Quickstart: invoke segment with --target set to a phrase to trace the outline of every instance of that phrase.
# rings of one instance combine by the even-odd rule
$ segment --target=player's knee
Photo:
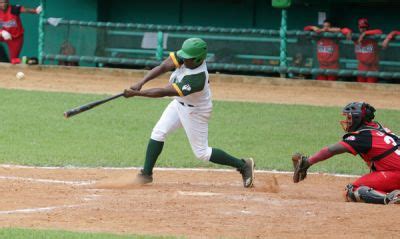
[[[167,134],[161,130],[155,128],[155,130],[154,128],[151,135],[151,139],[161,142],[164,142],[167,136]]]
[[[198,149],[194,150],[194,153],[197,159],[204,161],[209,161],[211,156],[211,152],[212,152],[211,148],[201,148],[203,149]]]

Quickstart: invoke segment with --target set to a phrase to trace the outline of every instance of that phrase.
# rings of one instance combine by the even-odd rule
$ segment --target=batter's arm
[[[143,86],[144,85],[149,81],[150,81],[163,74],[174,69],[175,69],[175,65],[171,57],[168,57],[167,59],[163,61],[160,65],[155,67],[148,72],[143,79],[131,87],[130,88],[130,89],[138,91],[140,91]]]
[[[126,89],[124,92],[124,97],[128,98],[130,97],[139,96],[153,98],[159,98],[169,96],[177,96],[179,95],[177,91],[173,86],[174,85],[170,84],[163,88],[153,88],[139,91],[130,89]]]

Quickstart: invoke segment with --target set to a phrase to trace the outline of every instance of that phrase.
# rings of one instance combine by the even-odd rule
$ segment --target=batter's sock
[[[228,154],[222,150],[214,148],[212,148],[212,153],[210,159],[211,162],[222,165],[226,165],[234,167],[238,169],[240,169],[244,167],[245,163],[243,160],[236,158]]]
[[[158,158],[158,157],[162,151],[164,143],[164,142],[157,141],[152,139],[150,139],[148,145],[146,153],[146,157],[143,170],[145,174],[151,175],[155,164]]]

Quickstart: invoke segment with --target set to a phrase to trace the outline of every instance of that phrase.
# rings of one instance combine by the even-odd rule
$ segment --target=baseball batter
[[[5,42],[8,47],[10,60],[12,64],[16,64],[20,63],[19,55],[23,46],[24,36],[24,31],[20,17],[20,13],[29,13],[38,14],[42,11],[42,7],[40,6],[35,9],[31,9],[18,5],[10,5],[8,0],[0,0],[0,22],[1,26],[0,35],[0,41]]]
[[[183,127],[190,143],[192,150],[197,158],[201,160],[208,161],[218,164],[231,166],[237,169],[241,173],[244,187],[247,188],[253,186],[254,170],[255,165],[253,159],[239,159],[230,155],[220,149],[208,147],[208,124],[212,111],[211,93],[209,83],[209,76],[205,59],[207,55],[207,44],[201,38],[190,38],[185,41],[179,51],[170,53],[170,56],[158,66],[149,71],[142,81],[139,82],[130,88],[124,91],[124,97],[130,97],[139,96],[156,98],[168,96],[174,97],[174,100],[168,105],[152,132],[150,140],[148,144],[144,166],[140,173],[137,175],[136,182],[140,184],[152,183],[153,179],[153,168],[163,148],[164,142],[169,134],[173,132],[177,129]],[[144,84],[170,70],[174,70],[167,85],[163,88],[141,89]]]
[[[376,40],[372,39],[365,38],[365,36],[368,36],[382,34],[382,31],[379,29],[370,30],[370,26],[368,21],[365,17],[358,20],[358,24],[359,32],[361,33],[358,40],[354,42],[355,44],[355,53],[358,60],[358,71],[379,71],[379,52],[378,45]],[[357,79],[358,82],[376,83],[378,78],[372,77],[368,77],[358,76]]]
[[[349,153],[355,155],[359,154],[369,167],[371,172],[361,177],[352,183],[347,185],[345,189],[345,197],[347,201],[354,202],[361,202],[379,204],[400,204],[400,139],[387,128],[385,128],[379,123],[373,120],[375,116],[375,109],[371,105],[361,102],[353,102],[344,107],[343,112],[345,119],[340,122],[346,133],[343,137],[343,140],[333,145],[324,148],[309,158],[296,153],[292,158],[295,166],[295,171],[293,179],[296,183],[302,180],[306,177],[308,168],[312,165],[338,154]]]
[[[321,37],[317,42],[317,58],[319,63],[320,69],[330,69],[339,70],[339,46],[336,40],[329,38],[325,37]],[[303,29],[306,31],[313,31],[319,33],[326,32],[330,32],[335,33],[340,32],[348,37],[351,33],[351,30],[347,28],[342,29],[337,27],[333,27],[330,20],[324,20],[322,28],[315,26],[307,26]],[[332,75],[318,75],[316,79],[321,80],[336,81],[338,76]]]

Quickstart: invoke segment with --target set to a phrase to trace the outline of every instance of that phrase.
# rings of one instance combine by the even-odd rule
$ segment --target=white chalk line
[[[32,208],[20,209],[4,211],[0,211],[0,215],[21,214],[37,213],[44,212],[49,212],[57,209],[72,208],[82,206],[80,205],[63,205],[61,206],[46,207]]]
[[[203,192],[186,191],[185,191],[178,191],[176,192],[180,195],[187,196],[203,196],[201,197],[215,196],[224,195],[221,193]]]
[[[27,181],[32,182],[42,183],[59,184],[71,185],[80,186],[90,185],[95,183],[95,181],[65,181],[61,180],[43,179],[31,178],[23,177],[5,176],[0,176],[0,181],[1,179],[6,180]]]
[[[55,170],[67,170],[71,169],[82,170],[96,170],[94,169],[103,170],[140,170],[142,167],[78,167],[74,166],[56,167],[44,167],[30,166],[18,165],[0,164],[0,168],[4,168],[27,169],[32,169]],[[229,173],[237,171],[233,169],[219,169],[197,168],[154,168],[155,171],[179,171],[202,172],[224,172]],[[355,177],[359,177],[360,175],[343,174],[323,173],[313,172],[309,172],[308,175],[318,175],[327,176],[344,177],[346,178],[351,177],[351,178]],[[270,170],[255,170],[256,173],[261,174],[293,174],[293,172],[284,171]]]

